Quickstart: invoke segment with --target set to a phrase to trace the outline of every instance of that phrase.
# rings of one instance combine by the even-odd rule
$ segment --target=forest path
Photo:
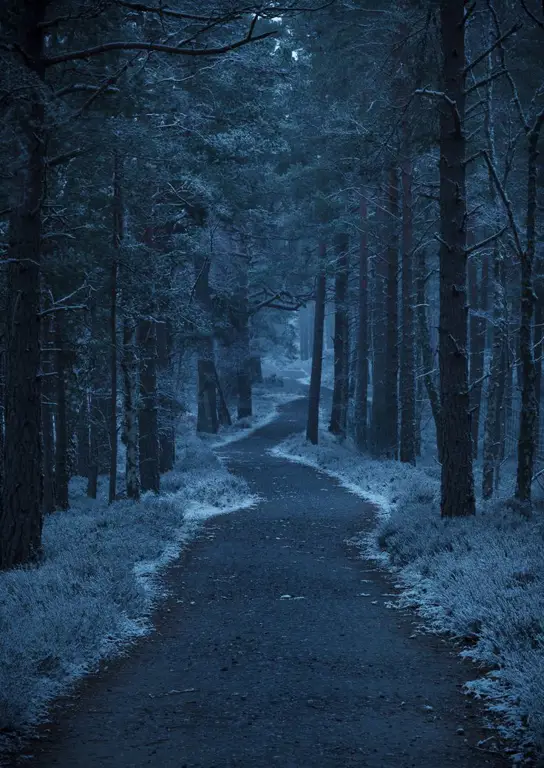
[[[80,686],[75,704],[62,710],[46,741],[33,745],[34,767],[80,768],[158,766],[162,768],[364,768],[462,768],[507,765],[505,761],[471,747],[481,736],[479,711],[458,689],[471,673],[444,642],[429,636],[411,637],[415,618],[384,607],[392,590],[389,580],[344,543],[371,523],[372,509],[329,478],[309,468],[270,456],[267,450],[304,424],[306,403],[300,399],[281,408],[281,417],[247,439],[218,449],[234,472],[243,476],[263,499],[257,508],[211,519],[166,577],[173,594],[157,615],[157,632],[139,644],[128,657],[116,660]]]

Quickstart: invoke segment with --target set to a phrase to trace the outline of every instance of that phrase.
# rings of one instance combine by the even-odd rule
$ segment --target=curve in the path
[[[62,710],[48,740],[34,748],[34,768],[144,767],[177,768],[346,768],[352,766],[375,768],[476,768],[505,765],[500,759],[477,750],[478,714],[458,690],[468,673],[449,648],[435,637],[411,637],[414,619],[384,607],[392,588],[386,578],[351,552],[344,542],[369,522],[373,511],[331,479],[311,469],[269,456],[267,450],[288,434],[303,427],[305,404],[302,400],[282,407],[282,417],[248,439],[221,449],[233,471],[243,476],[263,499],[258,508],[213,519],[166,577],[174,594],[159,614],[157,632],[139,645],[129,657],[117,661],[81,686],[75,706]]]

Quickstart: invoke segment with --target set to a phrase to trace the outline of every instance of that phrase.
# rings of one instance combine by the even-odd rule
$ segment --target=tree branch
[[[518,227],[514,217],[512,205],[509,199],[505,189],[499,178],[495,167],[486,150],[482,150],[481,154],[485,160],[492,178],[506,210],[511,229],[513,234],[518,254],[521,258],[523,255],[523,249]]]
[[[520,0],[520,2],[523,8],[527,14],[533,21],[535,23],[543,30],[544,30],[544,21],[539,20],[527,6],[525,0]]]
[[[504,68],[499,70],[487,77],[481,80],[477,81],[471,86],[465,90],[465,96],[469,95],[473,91],[486,85],[492,81],[503,75],[508,74],[506,69]]]
[[[254,36],[248,35],[244,38],[229,44],[216,48],[190,49],[150,42],[126,41],[113,42],[78,51],[69,52],[53,57],[46,57],[42,60],[42,64],[47,67],[70,61],[83,60],[112,51],[137,51],[156,52],[176,55],[193,56],[212,56],[224,54],[237,49],[249,43],[256,42],[276,35],[277,31],[270,31]]]
[[[65,87],[57,91],[53,94],[54,98],[60,98],[66,95],[71,93],[84,92],[94,92],[98,90],[99,86],[94,86],[90,84],[74,84]],[[106,92],[117,93],[121,92],[119,88],[110,86]]]
[[[166,16],[182,20],[202,22],[208,23],[210,21],[210,17],[188,14],[178,11],[173,10],[167,7],[160,7],[149,6],[142,3],[130,2],[123,0],[115,0],[117,5],[141,13],[153,13],[162,16]]]
[[[497,39],[484,51],[465,67],[464,72],[465,76],[469,72],[489,55],[496,47],[501,45],[507,38],[521,29],[523,25],[519,22],[517,22],[506,32]]]
[[[508,228],[508,225],[505,225],[502,229],[486,238],[471,246],[465,249],[465,254],[468,255],[482,248],[492,242],[501,237]]]
[[[50,169],[62,164],[66,163],[75,158],[82,155],[90,149],[86,149],[78,148],[79,149],[72,150],[50,158],[46,158],[46,166]]]

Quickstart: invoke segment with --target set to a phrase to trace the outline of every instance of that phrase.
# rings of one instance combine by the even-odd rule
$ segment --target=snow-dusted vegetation
[[[510,506],[506,490],[492,503],[478,500],[476,516],[460,518],[441,518],[439,469],[418,469],[393,461],[375,460],[358,454],[348,440],[342,445],[328,432],[321,432],[318,446],[309,445],[302,435],[293,436],[273,450],[273,454],[316,467],[338,479],[344,487],[376,505],[371,529],[356,541],[363,555],[392,570],[402,591],[397,605],[416,608],[427,631],[446,633],[459,642],[462,654],[479,665],[478,676],[467,684],[466,691],[485,698],[493,722],[502,734],[530,753],[531,746],[544,747],[544,563],[542,556],[544,523],[539,515],[527,520]]]
[[[20,732],[43,718],[52,699],[69,689],[78,678],[96,669],[100,660],[122,652],[134,640],[152,629],[151,610],[165,594],[159,575],[161,569],[177,558],[181,549],[195,536],[201,523],[211,516],[225,513],[254,504],[257,498],[250,494],[244,481],[230,474],[211,451],[194,435],[178,444],[178,464],[162,477],[162,494],[145,493],[139,502],[121,500],[108,505],[106,483],[100,483],[97,501],[85,496],[84,478],[74,477],[71,482],[71,509],[46,517],[43,534],[44,561],[35,566],[0,573],[0,733]]]

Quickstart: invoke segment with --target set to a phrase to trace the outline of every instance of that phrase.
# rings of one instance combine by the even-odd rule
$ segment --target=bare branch
[[[114,73],[103,81],[76,112],[69,118],[70,120],[80,117],[83,112],[103,93],[108,91],[108,90],[117,79],[121,77],[124,73],[139,56],[139,54],[137,54],[128,60]]]
[[[509,199],[505,189],[499,178],[495,167],[486,150],[482,150],[481,154],[485,160],[492,178],[506,210],[519,257],[523,256],[523,249],[518,227],[515,219],[511,202]]]
[[[506,231],[508,228],[508,224],[502,228],[502,229],[488,237],[469,247],[465,249],[465,253],[468,255],[483,248],[485,246],[501,237]]]
[[[492,81],[503,75],[507,75],[508,74],[507,70],[504,68],[497,71],[489,76],[485,78],[475,82],[472,86],[465,90],[465,95],[469,95],[473,91],[486,85]]]
[[[54,306],[40,312],[38,316],[41,318],[51,314],[54,314],[60,311],[64,311],[87,310],[89,306],[85,304],[83,305],[70,305]]]
[[[98,90],[99,86],[94,86],[90,84],[74,84],[65,87],[61,89],[53,94],[54,98],[60,98],[68,94],[80,92],[94,92]],[[106,92],[115,93],[119,93],[120,89],[116,87],[109,87]]]
[[[46,158],[46,164],[48,168],[53,168],[59,165],[69,162],[73,159],[83,154],[90,149],[77,148],[79,149],[71,150],[51,158]]]
[[[160,7],[149,6],[142,3],[130,2],[123,0],[116,0],[116,5],[141,13],[152,13],[182,20],[202,22],[210,22],[210,17],[194,15],[188,14],[165,7],[159,6]]]
[[[506,32],[497,39],[492,44],[465,67],[464,74],[468,74],[473,68],[487,57],[496,47],[501,45],[507,38],[521,29],[523,25],[519,22],[517,22]]]
[[[69,52],[53,57],[45,57],[42,61],[44,66],[49,67],[61,63],[78,60],[85,60],[112,51],[134,51],[157,52],[175,55],[194,56],[210,56],[221,55],[237,49],[247,44],[265,39],[276,35],[277,31],[269,31],[253,37],[249,34],[244,38],[220,47],[216,48],[190,49],[150,42],[124,41],[106,43],[87,49]]]
[[[536,16],[527,6],[525,0],[520,0],[520,2],[523,8],[527,14],[532,20],[535,23],[542,29],[544,30],[544,21],[539,20]]]
[[[510,72],[506,66],[505,52],[501,41],[499,44],[499,53],[501,66],[505,71],[513,96],[515,105],[520,117],[521,122],[526,132],[528,129],[528,124],[519,96],[516,85]],[[491,0],[487,0],[487,4],[490,12],[493,18],[495,29],[499,39],[501,38],[501,28],[499,20],[493,4]]]

